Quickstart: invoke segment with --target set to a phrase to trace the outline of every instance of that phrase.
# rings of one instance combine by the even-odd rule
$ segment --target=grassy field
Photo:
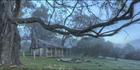
[[[117,70],[127,69],[132,70],[136,69],[140,70],[140,61],[128,60],[118,59],[120,60],[116,61],[113,59],[103,59],[87,58],[91,60],[91,62],[74,63],[69,63],[56,61],[58,60],[55,58],[38,57],[35,59],[32,58],[34,57],[23,57],[21,58],[23,65],[24,63],[22,70],[49,70],[53,69],[60,70],[112,70],[119,69]]]

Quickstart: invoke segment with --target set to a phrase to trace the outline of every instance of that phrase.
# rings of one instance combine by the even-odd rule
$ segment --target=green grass
[[[140,61],[128,60],[118,59],[120,60],[116,61],[113,59],[102,59],[88,58],[89,59],[93,61],[91,62],[75,63],[73,63],[59,62],[55,59],[57,58],[50,58],[42,57],[38,57],[35,59],[32,58],[34,57],[25,57],[23,59],[23,57],[21,58],[22,62],[23,63],[25,68],[36,69],[40,70],[45,69],[43,70],[48,69],[53,69],[62,70],[66,69],[67,70],[72,70],[74,69],[79,70],[83,69],[94,70],[94,69],[98,70],[96,69],[101,70],[107,70],[122,69],[138,69],[140,70]]]
[[[33,57],[29,57],[30,56],[26,57],[21,57],[21,60],[23,64],[23,67],[17,68],[9,68],[11,69],[6,68],[4,69],[0,68],[0,70],[117,70],[115,69],[120,70],[124,69],[135,70],[140,70],[140,61],[128,60],[120,59],[117,61],[116,61],[113,59],[112,58],[108,59],[87,58],[85,59],[89,59],[93,61],[89,62],[75,63],[72,63],[60,62],[56,60],[58,58],[51,58],[41,57],[37,57],[35,60]]]

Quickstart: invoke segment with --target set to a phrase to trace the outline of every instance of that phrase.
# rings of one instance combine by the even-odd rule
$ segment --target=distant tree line
[[[102,38],[95,38],[89,37],[85,37],[80,40],[79,41],[75,47],[72,47],[72,55],[74,56],[78,56],[80,55],[82,57],[96,57],[96,58],[100,56],[103,58],[110,57],[116,58],[114,59],[117,60],[118,58],[129,59],[136,60],[140,60],[140,56],[139,52],[140,54],[140,49],[138,50],[137,50],[130,44],[126,44],[124,47],[116,46],[112,43],[108,41],[106,41]]]

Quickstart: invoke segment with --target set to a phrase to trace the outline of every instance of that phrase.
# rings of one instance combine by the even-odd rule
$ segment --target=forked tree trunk
[[[12,18],[10,17],[12,14],[11,10],[12,8],[12,4],[13,0],[0,0],[0,10],[1,8],[0,13],[0,61],[2,65],[7,66],[12,65],[10,64],[18,65],[20,64],[19,55],[20,43],[20,39],[17,29],[17,25],[13,24],[9,18]]]
[[[7,65],[12,65],[10,64],[19,65],[20,63],[19,56],[20,42],[20,38],[16,28],[16,25],[12,24],[8,22],[6,26],[6,28],[4,32],[5,33],[1,33],[4,35],[2,39],[2,47],[1,58],[2,64]]]

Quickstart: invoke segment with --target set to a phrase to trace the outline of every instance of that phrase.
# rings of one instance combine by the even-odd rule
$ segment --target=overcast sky
[[[132,25],[126,28],[117,34],[113,36],[105,37],[106,40],[119,44],[124,44],[130,41],[137,40],[135,39],[140,39],[140,24],[136,24]],[[125,30],[125,31],[124,32],[124,30]]]
[[[117,43],[117,44],[124,44],[130,41],[135,40],[135,39],[140,39],[140,24],[133,24],[134,25],[128,26],[127,28],[123,29],[122,31],[117,34],[113,36],[109,36],[109,37],[104,37],[106,41],[107,40],[107,41],[110,41],[114,43]],[[135,14],[137,11],[140,11],[140,3],[136,5],[135,11],[136,10]],[[30,11],[28,11],[29,13],[27,13],[27,15],[24,15],[24,17],[27,17],[27,16],[30,17],[29,15]],[[35,2],[38,7],[40,6],[40,3],[37,3]],[[140,17],[140,15],[138,17]],[[31,10],[31,9],[30,9]],[[26,11],[27,12],[27,11]],[[22,32],[21,32],[22,33]]]
[[[134,24],[130,26],[128,26],[128,27],[123,29],[122,31],[115,35],[110,37],[105,37],[105,39],[115,43],[118,43],[123,44],[128,42],[131,41],[138,39],[140,39],[140,24]],[[140,3],[138,3],[137,5],[136,3],[134,10],[135,8],[135,10],[134,14],[139,12],[140,10]],[[139,15],[135,18],[140,17],[140,15]]]

